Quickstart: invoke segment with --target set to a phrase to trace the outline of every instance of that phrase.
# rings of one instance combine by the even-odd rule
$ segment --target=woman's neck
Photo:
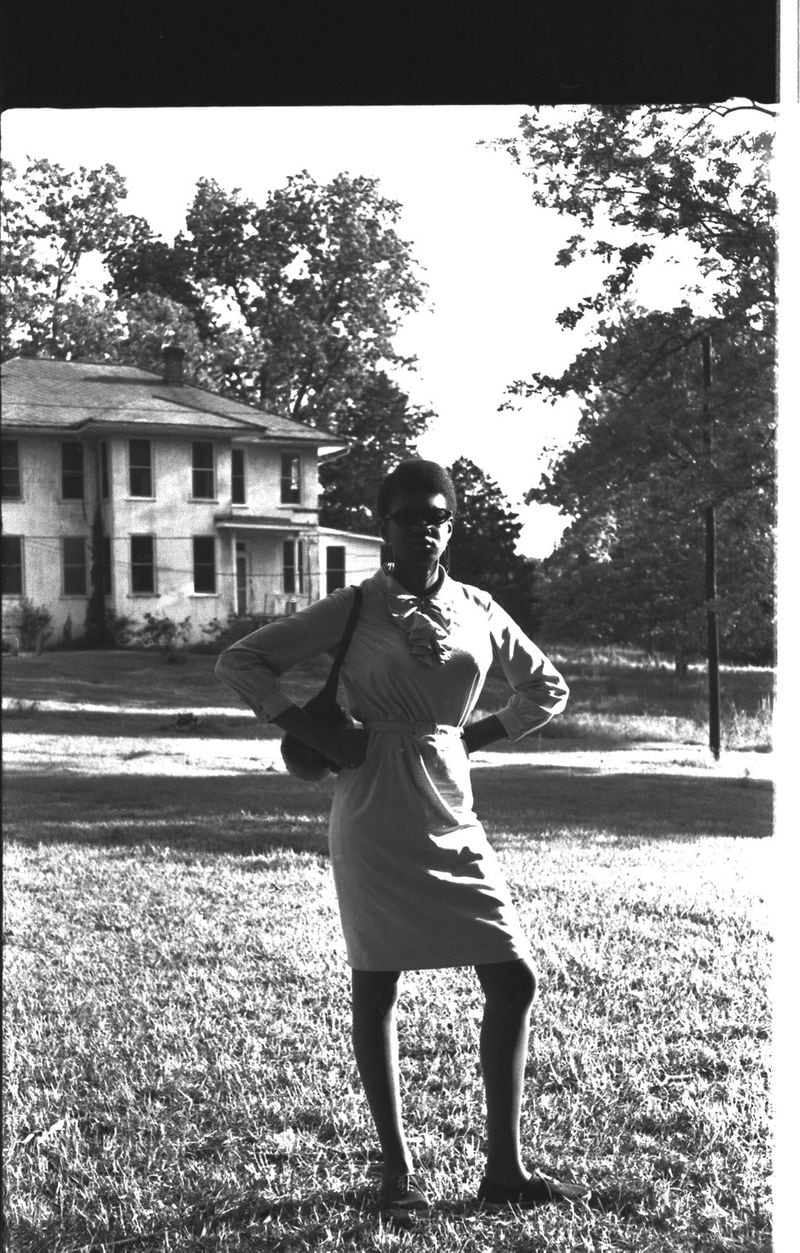
[[[392,571],[393,576],[406,590],[414,595],[423,596],[438,586],[444,572],[437,561],[430,567],[413,566],[395,562]]]

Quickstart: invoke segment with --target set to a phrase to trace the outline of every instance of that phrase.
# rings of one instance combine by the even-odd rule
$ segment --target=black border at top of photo
[[[707,102],[742,97],[770,104],[778,100],[778,0],[405,0],[220,0],[213,6],[187,0],[80,0],[59,4],[30,0],[7,0],[0,16],[1,108],[38,108],[532,104]]]

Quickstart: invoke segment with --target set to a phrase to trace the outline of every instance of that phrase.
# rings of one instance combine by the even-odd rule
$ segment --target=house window
[[[302,593],[304,589],[304,547],[302,541],[290,539],[283,542],[283,593]]]
[[[108,462],[108,447],[107,442],[101,441],[99,448],[100,465],[101,499],[108,500],[110,496],[109,467]]]
[[[281,458],[281,503],[300,503],[300,457],[292,454],[283,454]]]
[[[64,596],[87,596],[87,546],[85,537],[62,537],[62,587]]]
[[[61,491],[62,499],[83,499],[84,491],[83,446],[79,441],[70,441],[61,443]]]
[[[21,486],[18,441],[2,439],[2,499],[21,499]]]
[[[2,550],[2,595],[22,596],[23,592],[22,545],[22,536],[5,535],[0,538],[0,543]]]
[[[231,471],[231,498],[233,504],[244,504],[246,499],[245,492],[244,461],[244,450],[235,448],[232,452]]]
[[[216,593],[215,542],[214,537],[194,537],[193,544],[194,588],[195,593]]]
[[[197,499],[215,499],[214,466],[214,447],[212,442],[203,441],[192,443],[192,498]]]
[[[328,593],[345,586],[346,565],[345,561],[346,551],[345,546],[329,546],[326,551],[326,589]]]
[[[154,593],[155,589],[154,541],[153,535],[131,535],[130,540],[131,570],[131,592],[135,594]]]
[[[130,439],[129,444],[129,494],[133,497],[153,498],[153,488],[152,459],[151,441],[144,439]]]

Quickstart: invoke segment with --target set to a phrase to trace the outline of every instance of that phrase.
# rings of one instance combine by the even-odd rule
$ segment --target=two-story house
[[[51,614],[53,644],[66,633],[80,639],[91,587],[92,562],[99,560],[107,606],[116,616],[142,622],[146,612],[180,621],[191,617],[194,639],[211,620],[225,621],[232,615],[278,616],[372,573],[380,562],[380,539],[319,527],[317,458],[341,452],[347,445],[329,434],[183,383],[181,348],[166,348],[163,377],[138,367],[18,357],[2,365],[2,589],[4,616],[9,619],[23,597]]]

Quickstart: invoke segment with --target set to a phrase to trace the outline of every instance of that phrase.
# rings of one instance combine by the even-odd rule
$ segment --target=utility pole
[[[719,670],[719,634],[717,612],[716,541],[716,522],[713,498],[713,451],[714,417],[711,402],[712,368],[712,343],[710,334],[706,333],[702,338],[704,439],[708,456],[708,468],[710,472],[710,495],[705,511],[706,563],[706,601],[709,713],[709,746],[716,761],[720,759],[720,693]]]

